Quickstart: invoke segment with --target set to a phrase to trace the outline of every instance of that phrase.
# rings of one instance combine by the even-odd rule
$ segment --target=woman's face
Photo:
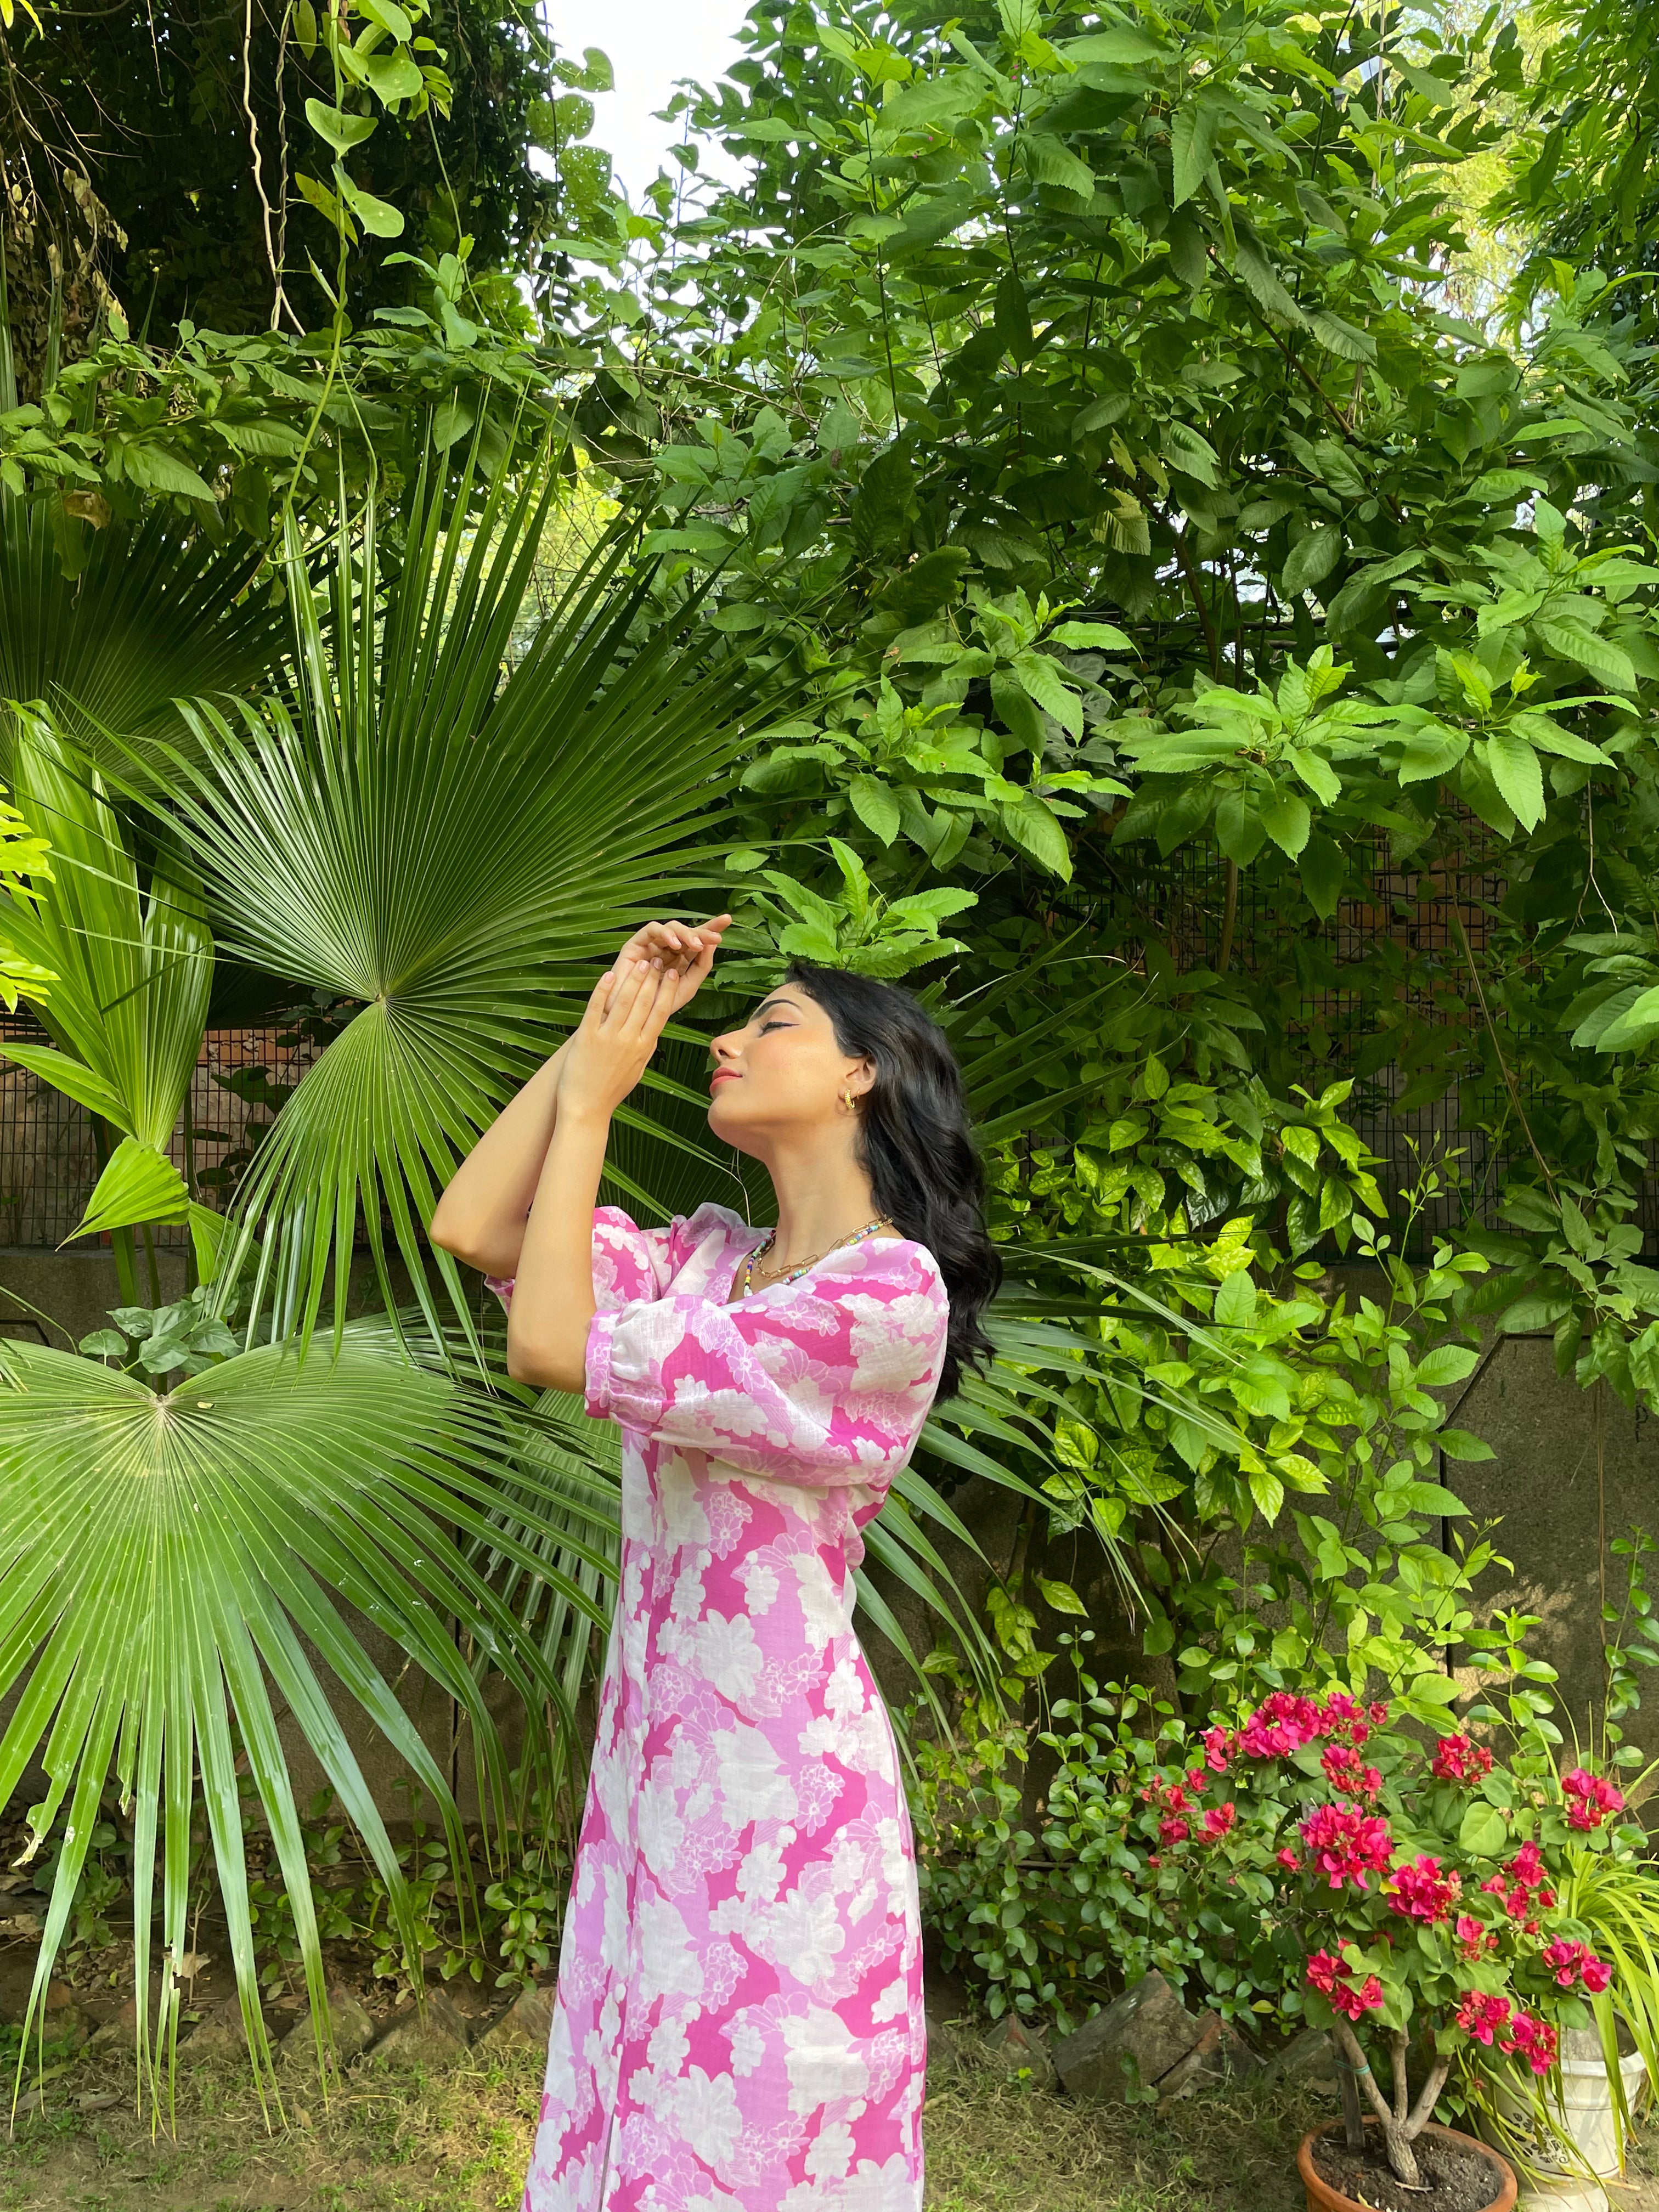
[[[806,1135],[817,1127],[853,1126],[853,1115],[842,1102],[843,1091],[857,1098],[869,1088],[873,1072],[868,1060],[847,1054],[837,1043],[830,1018],[798,983],[785,983],[762,1001],[744,1027],[713,1038],[708,1122],[712,1133],[744,1152],[753,1152],[781,1138]]]

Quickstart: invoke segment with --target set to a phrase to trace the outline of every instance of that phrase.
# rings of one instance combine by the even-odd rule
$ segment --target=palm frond
[[[57,1048],[9,1042],[6,1054],[113,1123],[124,1139],[107,1164],[75,1235],[188,1218],[191,1206],[183,1177],[166,1155],[200,1054],[212,981],[213,950],[200,883],[188,867],[162,851],[143,890],[129,835],[111,805],[96,769],[74,764],[47,719],[25,712],[15,735],[13,770],[17,788],[52,845],[52,895],[37,906],[16,890],[9,893],[6,927],[15,944],[57,977],[40,1010]]]
[[[0,1373],[0,1702],[17,1692],[0,1745],[0,1802],[38,1759],[49,1787],[29,1816],[32,1853],[63,1829],[29,2006],[38,2012],[62,1942],[102,1795],[113,1779],[135,1816],[133,1894],[141,2064],[154,2069],[177,2028],[177,1982],[169,1972],[154,1998],[149,1986],[153,1887],[160,1859],[162,1954],[172,1961],[185,1949],[190,1824],[198,1776],[252,2051],[264,2062],[238,1787],[239,1764],[250,1774],[289,1895],[314,2016],[324,2019],[323,1971],[298,1812],[272,1698],[280,1694],[382,1876],[408,1956],[418,1961],[415,1905],[340,1711],[355,1708],[440,1808],[459,1882],[467,1881],[461,1823],[448,1778],[340,1607],[352,1606],[465,1711],[486,1826],[498,1826],[508,1808],[507,1759],[489,1704],[449,1626],[459,1617],[523,1706],[570,1719],[563,1686],[471,1555],[479,1544],[592,1620],[605,1613],[544,1550],[556,1535],[599,1561],[613,1516],[597,1480],[591,1502],[542,1480],[524,1457],[512,1407],[412,1360],[387,1323],[352,1322],[332,1357],[271,1344],[238,1354],[167,1391],[95,1362],[23,1343],[6,1346]],[[505,1483],[515,1485],[517,1534],[500,1526],[497,1500]]]
[[[286,619],[268,590],[254,587],[263,554],[246,542],[217,550],[160,506],[136,525],[112,523],[96,532],[66,525],[83,558],[67,560],[46,504],[0,500],[0,701],[43,704],[73,741],[107,769],[150,762],[149,741],[167,732],[180,734],[174,699],[241,690],[264,677],[285,648]],[[0,713],[0,738],[9,744],[11,717]],[[126,742],[119,755],[110,747],[108,732]]]
[[[360,553],[343,540],[326,619],[297,586],[296,686],[287,697],[228,711],[199,703],[189,714],[196,748],[173,756],[173,811],[229,956],[359,1003],[360,1010],[305,1077],[267,1138],[241,1195],[224,1268],[232,1274],[259,1241],[253,1308],[308,1334],[334,1262],[337,1327],[353,1240],[361,1223],[390,1304],[389,1248],[402,1255],[428,1328],[440,1329],[422,1229],[459,1158],[578,1011],[595,965],[647,911],[672,911],[710,860],[714,819],[762,682],[732,659],[716,664],[694,599],[662,605],[618,537],[589,557],[519,664],[503,668],[555,482],[494,487],[475,522],[435,477],[417,485],[396,574],[380,562],[371,510]],[[435,1264],[458,1316],[468,1304],[453,1261],[440,1253]]]

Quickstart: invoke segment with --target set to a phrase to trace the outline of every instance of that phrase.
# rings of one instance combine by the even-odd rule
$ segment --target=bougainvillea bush
[[[1580,1765],[1558,1775],[1543,1753],[1504,1761],[1462,1730],[1424,1741],[1383,1702],[1364,1703],[1339,1689],[1322,1698],[1277,1692],[1234,1727],[1214,1726],[1188,1743],[1189,1764],[1156,1765],[1140,1784],[1122,1832],[1126,1858],[1136,1860],[1150,1923],[1206,1922],[1245,1972],[1257,2008],[1328,2028],[1382,2130],[1392,2169],[1407,2185],[1419,2180],[1412,2144],[1432,2115],[1455,2062],[1479,2048],[1539,2076],[1553,2068],[1561,2029],[1590,2023],[1585,2000],[1606,1990],[1610,1971],[1557,1902],[1565,1847],[1607,1838],[1625,1799],[1610,1780]],[[1412,2047],[1431,2057],[1413,2099],[1407,2078]]]

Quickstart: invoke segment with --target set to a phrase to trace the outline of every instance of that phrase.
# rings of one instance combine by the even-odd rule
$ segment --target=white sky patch
[[[710,86],[742,55],[735,33],[746,11],[747,0],[548,0],[544,16],[561,50],[576,58],[588,46],[600,47],[613,65],[615,89],[595,96],[596,120],[592,140],[612,155],[613,172],[635,206],[660,167],[677,172],[667,149],[684,137],[683,127],[658,121],[655,112],[665,106],[678,79],[691,78]],[[699,149],[703,167],[736,179],[734,166],[712,158],[707,147]]]

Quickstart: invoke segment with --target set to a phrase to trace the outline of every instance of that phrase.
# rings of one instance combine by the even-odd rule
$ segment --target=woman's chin
[[[745,1154],[752,1153],[754,1147],[749,1138],[741,1115],[732,1112],[728,1104],[717,1092],[711,1099],[708,1112],[708,1123],[712,1136]]]

